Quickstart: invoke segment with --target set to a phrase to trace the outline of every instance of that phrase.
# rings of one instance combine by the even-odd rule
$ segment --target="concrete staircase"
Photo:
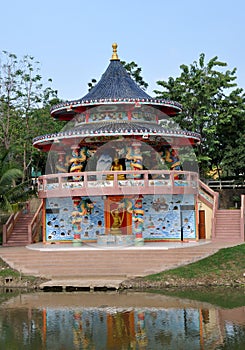
[[[30,243],[28,240],[28,226],[31,222],[33,218],[33,214],[21,214],[15,224],[13,230],[8,238],[7,242],[3,245],[6,246],[25,246]]]
[[[29,249],[25,247],[12,247],[0,248],[0,257],[13,268],[22,273],[52,279],[84,279],[119,278],[123,280],[129,277],[142,276],[155,273],[199,260],[212,254],[224,247],[232,246],[235,244],[223,242],[211,242],[209,243],[203,243],[183,244],[179,243],[179,248],[167,249],[166,244],[155,247],[146,246],[131,250],[129,249],[92,249],[83,247],[79,250],[71,246],[66,250],[59,250],[55,247],[46,248],[48,251],[43,250]]]
[[[215,241],[234,242],[243,242],[244,240],[245,239],[241,237],[241,211],[239,210],[218,210],[216,211],[215,222],[215,233],[212,239]]]
[[[26,202],[22,210],[17,212],[13,212],[9,217],[7,221],[3,226],[3,240],[2,244],[4,247],[21,246],[25,246],[34,242],[38,241],[41,232],[42,214],[42,202],[37,198],[32,198],[30,201]]]

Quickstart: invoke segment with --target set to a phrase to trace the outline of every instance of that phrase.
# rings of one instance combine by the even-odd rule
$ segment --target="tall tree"
[[[0,138],[3,150],[10,150],[9,155],[14,154],[14,158],[21,162],[21,166],[23,170],[23,181],[29,175],[33,160],[32,156],[33,150],[32,144],[33,132],[33,124],[31,122],[34,112],[39,109],[48,104],[49,99],[57,96],[57,92],[48,86],[45,88],[40,73],[39,63],[32,56],[26,55],[19,60],[15,54],[10,53],[3,51],[0,57]],[[51,78],[47,81],[51,84]]]
[[[226,111],[228,116],[226,120],[220,122],[220,126],[218,130],[220,139],[223,144],[222,163],[222,168],[225,175],[234,175],[238,178],[239,177],[245,179],[245,113],[245,97],[242,89],[238,89],[232,92],[231,92],[229,101],[225,103],[223,107]]]
[[[7,150],[9,150],[13,137],[12,133],[13,129],[13,125],[15,124],[15,120],[18,116],[15,107],[15,102],[18,98],[17,87],[17,66],[17,60],[16,55],[8,53],[5,51],[3,51],[0,60],[0,135],[1,145]]]
[[[198,61],[194,61],[190,66],[184,64],[180,66],[181,72],[180,76],[176,78],[171,77],[166,81],[158,81],[157,83],[163,90],[155,90],[157,97],[166,98],[180,102],[183,107],[183,111],[175,119],[181,128],[200,133],[203,142],[197,147],[197,156],[200,163],[201,176],[205,176],[212,168],[221,169],[224,158],[225,150],[230,147],[235,147],[231,144],[238,139],[238,131],[235,126],[237,126],[243,122],[244,129],[244,106],[245,96],[243,90],[237,88],[236,79],[236,68],[226,71],[227,63],[219,61],[217,56],[205,63],[205,55],[201,53]],[[229,137],[232,130],[232,139]],[[245,153],[244,146],[241,147]]]

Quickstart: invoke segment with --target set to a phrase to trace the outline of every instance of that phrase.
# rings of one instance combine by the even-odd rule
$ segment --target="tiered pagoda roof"
[[[98,143],[108,140],[108,138],[125,137],[135,137],[140,138],[146,142],[150,141],[164,144],[166,138],[170,139],[170,143],[178,145],[195,144],[200,141],[200,135],[194,132],[184,131],[177,128],[170,129],[167,124],[159,124],[159,120],[178,114],[181,110],[181,105],[176,102],[164,99],[154,99],[139,87],[126,70],[120,61],[117,54],[117,44],[113,44],[113,54],[109,65],[99,82],[82,98],[78,100],[64,102],[52,107],[51,110],[51,116],[57,119],[70,121],[83,114],[96,113],[91,111],[98,109],[103,111],[124,108],[126,112],[130,110],[135,112],[136,109],[143,111],[151,108],[154,112],[155,116],[155,121],[146,117],[141,120],[133,119],[121,119],[99,120],[93,119],[92,121],[88,119],[78,123],[74,123],[72,127],[55,134],[51,134],[37,137],[33,140],[33,145],[37,148],[48,152],[54,143],[63,143],[69,145],[77,141],[87,143],[93,142],[91,139]]]
[[[149,105],[153,107],[156,107],[168,115],[175,115],[181,111],[181,106],[179,103],[165,99],[157,99],[153,98],[140,88],[135,81],[131,78],[129,74],[118,58],[116,50],[117,48],[117,44],[112,44],[114,52],[109,65],[105,72],[102,76],[100,80],[85,96],[80,99],[61,103],[55,106],[51,110],[51,115],[56,118],[68,120],[72,119],[76,113],[85,111],[86,109],[100,105],[115,104],[121,104],[134,105],[135,103],[139,103],[143,105]]]

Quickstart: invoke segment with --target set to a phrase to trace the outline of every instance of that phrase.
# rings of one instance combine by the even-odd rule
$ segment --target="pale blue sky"
[[[109,1],[57,0],[3,0],[0,6],[1,11],[0,24],[0,49],[17,54],[19,59],[26,54],[34,56],[41,64],[41,74],[44,79],[52,78],[53,83],[52,87],[58,90],[59,97],[63,99],[78,99],[87,93],[87,83],[93,78],[99,79],[107,67],[112,53],[111,43],[117,42],[119,58],[128,62],[135,61],[142,69],[143,78],[149,84],[148,93],[154,97],[153,89],[157,89],[156,80],[167,80],[169,76],[177,77],[180,72],[179,66],[184,63],[188,65],[199,58],[200,53],[205,53],[207,61],[217,55],[220,60],[228,63],[228,69],[237,68],[237,84],[245,90],[245,0],[202,0],[153,0],[149,1],[139,0]]]

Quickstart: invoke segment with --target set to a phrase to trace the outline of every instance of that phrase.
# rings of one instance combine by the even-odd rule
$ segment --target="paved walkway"
[[[180,243],[147,243],[143,246],[139,247],[134,246],[120,247],[103,247],[93,244],[76,247],[71,244],[49,245],[45,245],[41,243],[34,244],[24,247],[0,247],[0,257],[13,268],[25,274],[48,278],[50,280],[41,286],[42,288],[50,286],[55,286],[65,288],[69,287],[80,288],[113,288],[117,289],[122,281],[128,278],[142,276],[167,270],[196,261],[213,254],[222,248],[227,247],[234,246],[234,243],[214,242],[202,240],[198,242]]]

